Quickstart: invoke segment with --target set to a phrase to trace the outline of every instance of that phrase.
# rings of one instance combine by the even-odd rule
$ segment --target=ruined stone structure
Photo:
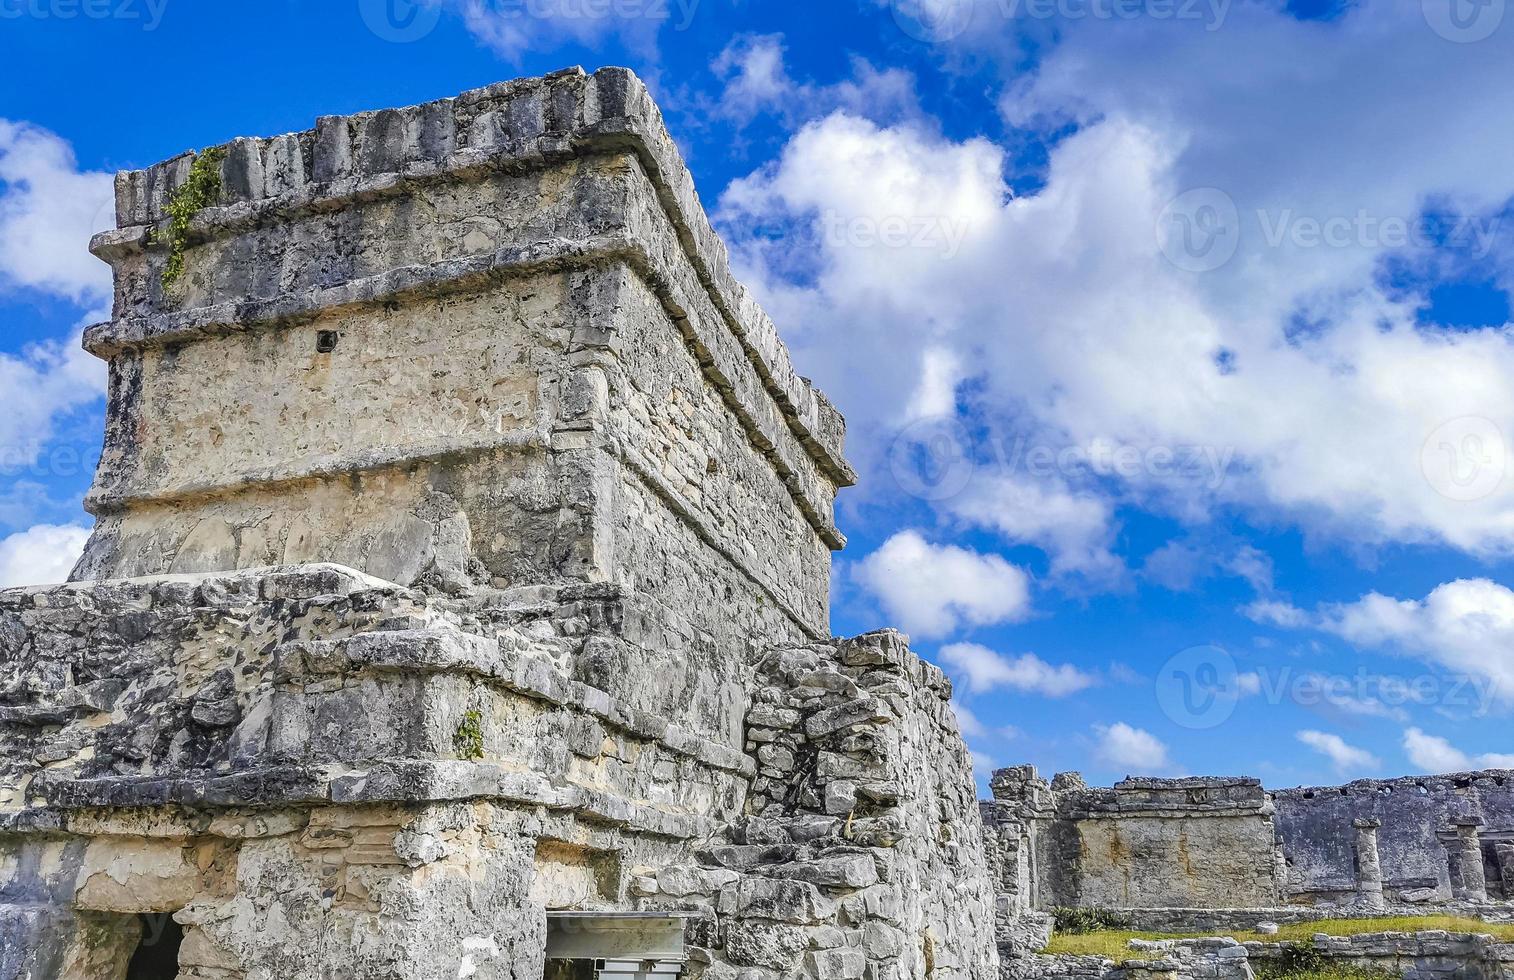
[[[1130,942],[1132,958],[1119,963],[1101,957],[1085,956],[1042,957],[1029,969],[1010,973],[1013,977],[1043,980],[1255,980],[1254,964],[1282,960],[1303,946],[1312,956],[1335,964],[1386,975],[1397,974],[1408,980],[1509,980],[1514,977],[1514,944],[1501,943],[1489,935],[1429,931],[1417,933],[1388,932],[1339,937],[1318,935],[1308,943],[1239,942],[1227,937]]]
[[[1273,792],[1277,827],[1288,862],[1287,893],[1292,901],[1335,902],[1352,901],[1359,888],[1353,826],[1357,821],[1377,822],[1375,835],[1380,859],[1381,888],[1390,902],[1425,903],[1495,899],[1514,901],[1514,871],[1508,850],[1514,843],[1514,772],[1503,770],[1387,780],[1361,780],[1342,787],[1289,789]]]
[[[1200,935],[1269,929],[1330,918],[1447,913],[1504,922],[1514,921],[1514,847],[1508,843],[1514,819],[1514,773],[1499,771],[1357,782],[1344,786],[1267,792],[1256,778],[1127,779],[1110,788],[1089,788],[1077,774],[1060,774],[1048,783],[1029,765],[995,772],[991,798],[981,804],[989,869],[998,895],[995,924],[1004,978],[1022,980],[1254,980],[1250,962],[1296,955],[1288,944],[1209,939],[1132,943],[1132,959],[1119,963],[1098,957],[1038,955],[1051,933],[1051,910],[1062,907],[1099,909],[1123,927],[1146,932]],[[1421,980],[1514,980],[1514,945],[1485,935],[1430,933],[1315,937],[1310,956]]]
[[[981,804],[991,872],[999,897],[996,920],[1001,952],[1008,960],[1035,949],[1046,928],[1044,911],[1060,906],[1116,910],[1136,928],[1160,932],[1253,929],[1263,921],[1306,921],[1328,914],[1366,915],[1391,910],[1454,908],[1461,913],[1507,917],[1514,909],[1514,772],[1500,771],[1357,782],[1338,787],[1265,791],[1259,780],[1247,778],[1127,779],[1110,788],[1088,788],[1076,774],[1061,774],[1048,783],[1030,765],[997,771],[991,781],[992,799]]]
[[[1065,774],[1049,785],[1029,766],[996,771],[991,782],[993,800],[982,804],[986,824],[992,828],[1015,827],[1017,859],[1005,871],[1031,883],[1028,896],[1017,882],[1014,891],[1027,909],[1072,906],[1107,908],[1273,906],[1279,904],[1272,809],[1257,779],[1128,779],[1111,788],[1089,788],[1077,777]]]
[[[233,142],[117,178],[118,227],[92,246],[115,270],[114,319],[87,332],[86,345],[111,365],[106,448],[89,504],[99,524],[70,585],[0,592],[0,980],[617,977],[987,978],[996,975],[992,894],[969,762],[941,675],[892,631],[832,640],[827,609],[835,492],[850,483],[840,415],[794,370],[770,320],[735,280],[656,108],[634,75],[616,69],[505,83],[419,107],[321,119],[312,132]]]

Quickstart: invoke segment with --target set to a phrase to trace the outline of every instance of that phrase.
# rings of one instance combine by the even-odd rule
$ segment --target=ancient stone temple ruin
[[[1128,779],[1108,789],[1022,767],[998,771],[980,805],[944,677],[891,630],[834,640],[827,621],[836,493],[852,483],[841,416],[793,367],[772,323],[735,279],[654,103],[631,73],[614,69],[510,82],[413,108],[321,119],[310,132],[217,146],[117,178],[117,227],[92,244],[115,271],[114,319],[87,332],[86,346],[111,366],[104,456],[88,503],[99,523],[71,584],[0,592],[0,980],[564,980],[656,978],[871,980],[1253,980],[1248,961],[1286,951],[1216,939],[1152,945],[1149,962],[1041,956],[1056,907],[1113,909],[1137,929],[1186,932],[1423,908],[1514,919],[1514,772],[1491,772],[1270,792],[1249,778]],[[1323,954],[1437,980],[1514,980],[1514,945],[1471,937],[1332,939]]]
[[[1343,786],[1266,791],[1258,779],[1234,777],[1128,778],[1110,787],[1090,787],[1074,772],[1045,780],[1029,765],[994,772],[990,799],[982,803],[986,853],[997,894],[996,929],[1002,976],[1011,980],[1254,980],[1251,962],[1297,961],[1288,943],[1195,938],[1133,943],[1132,959],[1119,963],[1091,956],[1039,955],[1051,935],[1053,910],[1096,910],[1105,923],[1151,933],[1208,936],[1347,918],[1415,917],[1444,913],[1496,923],[1514,920],[1514,771],[1492,771],[1388,780],[1362,780]],[[1425,932],[1315,936],[1308,954],[1322,961],[1421,980],[1514,980],[1514,943],[1481,933]]]
[[[92,244],[115,271],[114,318],[88,331],[86,346],[111,366],[105,454],[88,504],[99,524],[71,584],[0,592],[0,977],[4,980],[651,977],[982,978],[995,976],[994,902],[970,767],[942,676],[892,631],[832,640],[827,613],[835,492],[851,483],[839,413],[795,371],[768,318],[735,279],[651,98],[633,74],[616,69],[504,83],[423,106],[321,119],[311,132],[238,141],[117,178],[118,227]]]
[[[1306,921],[1330,916],[1447,911],[1478,917],[1514,917],[1514,771],[1497,771],[1355,782],[1345,786],[1268,791],[1254,778],[1128,778],[1109,788],[1088,787],[1076,773],[1061,774],[1047,782],[1030,765],[996,771],[991,782],[992,798],[981,804],[998,903],[999,947],[1009,960],[1045,943],[1047,909],[1095,908],[1114,912],[1134,926],[1161,933],[1253,928],[1260,922]]]

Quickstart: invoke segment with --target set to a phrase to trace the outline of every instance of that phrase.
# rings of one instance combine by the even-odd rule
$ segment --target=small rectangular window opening
[[[183,928],[173,918],[172,913],[152,913],[138,916],[142,938],[128,965],[125,980],[175,980],[179,973],[179,955],[183,937]]]

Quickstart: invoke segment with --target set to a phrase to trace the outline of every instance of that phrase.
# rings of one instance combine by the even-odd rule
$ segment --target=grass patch
[[[1122,930],[1108,930],[1095,932],[1072,934],[1054,933],[1051,942],[1043,952],[1055,955],[1074,955],[1099,956],[1119,962],[1135,958],[1147,958],[1151,954],[1129,950],[1128,943],[1132,939],[1151,940],[1193,938],[1193,934],[1168,934]]]
[[[1422,916],[1418,917],[1387,917],[1356,919],[1337,919],[1282,925],[1277,936],[1265,936],[1252,932],[1226,933],[1242,941],[1306,941],[1320,933],[1336,936],[1346,936],[1384,932],[1419,932],[1439,930],[1450,932],[1491,934],[1501,940],[1514,941],[1514,924],[1496,924],[1470,918],[1447,916]]]
[[[1401,980],[1401,974],[1386,970],[1368,968],[1337,963],[1322,963],[1310,966],[1290,966],[1278,961],[1257,961],[1252,964],[1257,980]]]
[[[1120,962],[1149,955],[1128,949],[1129,940],[1136,939],[1152,941],[1210,936],[1227,936],[1242,942],[1307,942],[1320,932],[1338,937],[1383,932],[1420,932],[1438,930],[1450,932],[1491,934],[1502,941],[1514,942],[1514,924],[1493,924],[1474,919],[1449,916],[1336,919],[1282,925],[1276,935],[1264,935],[1251,931],[1231,931],[1178,934],[1146,932],[1112,928],[1078,932],[1056,932],[1044,953],[1100,956]],[[1254,965],[1260,980],[1381,980],[1384,974],[1312,960],[1303,954],[1273,963],[1260,961]]]

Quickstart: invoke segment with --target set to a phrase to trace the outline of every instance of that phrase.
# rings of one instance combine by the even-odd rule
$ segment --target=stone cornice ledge
[[[485,800],[571,812],[588,819],[639,833],[676,839],[694,839],[710,832],[718,824],[713,817],[672,811],[634,802],[574,784],[555,783],[542,776],[487,763],[408,759],[387,761],[363,768],[281,766],[230,774],[199,777],[112,777],[81,779],[40,774],[30,788],[32,795],[44,799],[45,806],[0,814],[0,832],[54,829],[45,815],[57,811],[177,806],[209,809],[246,808],[252,800],[261,808],[303,807],[329,805],[424,804]]]
[[[298,211],[339,207],[353,199],[403,192],[411,182],[466,176],[481,169],[522,169],[555,158],[616,150],[635,153],[649,175],[694,271],[793,433],[819,466],[840,485],[852,485],[857,476],[844,458],[844,421],[827,399],[795,371],[772,321],[730,271],[728,253],[701,206],[692,178],[643,82],[626,68],[606,68],[588,76],[579,68],[542,77],[505,82],[420,106],[319,119],[315,130],[265,139],[241,138],[224,145],[223,204],[199,214],[191,233],[201,236]],[[142,171],[125,172],[117,176],[117,221],[121,229],[96,236],[91,248],[107,262],[145,247],[151,229],[166,223],[164,205],[187,176],[194,154],[185,154]],[[110,329],[95,328],[86,341],[93,351],[109,352],[113,342]]]

